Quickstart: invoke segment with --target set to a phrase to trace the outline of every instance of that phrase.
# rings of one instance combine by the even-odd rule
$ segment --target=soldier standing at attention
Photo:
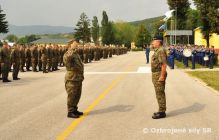
[[[156,36],[153,41],[152,44],[152,45],[154,49],[154,53],[152,57],[151,63],[152,77],[152,82],[153,82],[159,107],[159,111],[153,114],[152,118],[155,119],[165,118],[166,116],[166,112],[165,114],[166,109],[166,105],[165,88],[165,83],[167,76],[166,68],[167,66],[167,55],[165,50],[162,46],[162,37]]]
[[[47,48],[47,52],[48,56],[47,59],[47,63],[48,67],[47,68],[48,72],[52,72],[51,68],[52,70],[52,60],[53,56],[51,43]]]
[[[39,72],[37,71],[38,59],[38,51],[36,46],[33,46],[32,50],[31,48],[31,52],[32,66],[32,71],[35,72]]]
[[[20,53],[20,71],[22,72],[26,72],[24,71],[25,61],[25,48],[22,46],[20,46],[20,51],[19,49]]]
[[[8,76],[10,69],[10,65],[11,67],[10,62],[10,50],[8,45],[6,41],[5,43],[4,41],[2,49],[0,51],[0,58],[1,66],[2,78],[3,82],[10,82],[12,81],[8,80]]]
[[[212,46],[210,50],[209,61],[210,59],[209,64],[209,68],[212,69],[213,69],[214,61],[215,53],[214,46]]]
[[[25,55],[26,61],[25,59],[26,67],[26,71],[32,71],[30,70],[31,62],[31,52],[29,47],[27,46],[25,50]]]
[[[63,60],[67,71],[65,77],[65,86],[67,94],[68,94],[67,101],[68,112],[67,117],[72,118],[79,118],[81,114],[82,116],[83,114],[83,112],[79,112],[78,109],[78,104],[81,96],[82,88],[82,82],[84,79],[84,66],[77,51],[77,46],[78,46],[76,42],[74,42],[71,46],[71,47],[64,55]]]
[[[45,45],[43,46],[42,47],[40,51],[41,51],[41,58],[40,58],[42,62],[42,67],[43,73],[48,73],[47,68],[47,61],[48,55],[47,50]]]
[[[42,55],[41,52],[42,46],[38,46],[38,65],[39,71],[42,71],[42,58],[41,60]]]
[[[0,80],[2,80],[1,73],[2,75],[1,66],[1,58],[0,61]],[[0,46],[0,54],[1,52],[1,47],[3,46]]]
[[[19,59],[21,59],[20,54],[19,47],[16,45],[14,45],[14,49],[12,51],[10,56],[11,62],[13,66],[13,73],[12,74],[13,80],[20,80],[20,78],[18,78],[18,76],[20,65],[21,60]]]

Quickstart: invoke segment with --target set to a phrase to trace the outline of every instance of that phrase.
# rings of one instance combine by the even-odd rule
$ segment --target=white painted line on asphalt
[[[137,72],[140,73],[151,73],[151,67],[139,67]]]
[[[146,74],[151,73],[151,68],[149,67],[139,67],[137,71],[135,72],[85,72],[85,75],[110,75],[125,74]]]

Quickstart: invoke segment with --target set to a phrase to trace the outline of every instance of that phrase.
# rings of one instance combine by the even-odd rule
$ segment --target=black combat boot
[[[11,82],[11,81],[7,79],[3,79],[3,82]]]
[[[164,118],[166,117],[166,113],[164,112],[156,112],[158,113],[154,113],[152,117],[153,119],[157,119]]]
[[[68,113],[67,117],[72,118],[79,118],[80,116],[74,112],[68,112]]]
[[[77,110],[78,111],[73,112],[76,114],[80,116],[84,114],[84,113]]]
[[[20,78],[14,77],[13,80],[20,80]]]

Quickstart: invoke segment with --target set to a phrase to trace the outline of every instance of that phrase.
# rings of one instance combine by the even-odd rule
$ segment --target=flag
[[[164,24],[160,26],[159,29],[160,30],[165,30],[166,29],[166,25]]]
[[[167,12],[166,11],[165,15],[168,20],[170,18],[174,15],[172,15],[175,10],[171,10]]]

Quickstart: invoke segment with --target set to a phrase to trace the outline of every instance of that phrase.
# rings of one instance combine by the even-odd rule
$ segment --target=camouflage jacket
[[[20,53],[18,49],[13,49],[10,55],[11,63],[14,63],[19,64],[20,62]]]
[[[63,61],[66,67],[67,72],[65,76],[65,81],[69,80],[72,81],[83,81],[84,79],[84,66],[81,59],[80,60],[80,56],[77,54],[76,50],[70,49],[64,54]]]
[[[166,51],[163,47],[159,47],[161,48],[154,49],[154,53],[151,59],[151,71],[154,72],[160,72],[161,70],[162,64],[166,64],[167,62],[167,56]]]
[[[6,64],[10,63],[10,50],[7,48],[1,48],[0,51],[0,62],[3,63],[8,63]]]
[[[31,55],[32,59],[38,60],[38,52],[37,48],[33,48],[31,51]]]
[[[27,59],[31,59],[31,52],[29,48],[28,48],[26,49],[25,50],[25,58]]]

